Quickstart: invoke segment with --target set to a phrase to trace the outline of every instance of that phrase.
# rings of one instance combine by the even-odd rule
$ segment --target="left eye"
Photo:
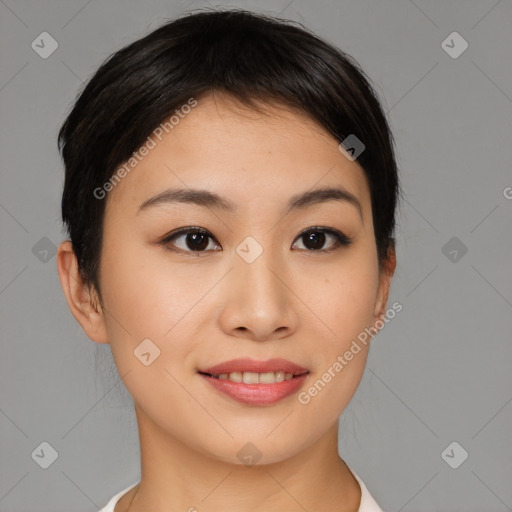
[[[186,252],[194,252],[199,253],[211,250],[221,250],[219,245],[214,238],[208,231],[201,228],[184,228],[165,237],[160,243],[167,247],[172,246]],[[337,249],[342,246],[347,246],[353,241],[343,233],[337,230],[318,227],[312,227],[302,232],[296,239],[302,241],[306,251],[311,252],[330,252]],[[329,237],[333,240],[330,247],[326,249],[322,248]],[[183,239],[181,245],[175,241]]]
[[[301,239],[309,252],[330,252],[342,246],[347,246],[353,241],[343,233],[336,230],[318,227],[313,228],[309,228],[301,233],[297,239]],[[329,249],[320,249],[325,243],[326,237],[330,237],[335,240]]]

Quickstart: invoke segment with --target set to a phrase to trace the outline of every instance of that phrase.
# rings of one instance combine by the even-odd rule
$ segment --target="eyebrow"
[[[144,201],[140,206],[137,213],[154,207],[176,202],[193,204],[204,207],[212,208],[225,211],[231,213],[235,212],[237,208],[235,203],[214,193],[207,190],[199,189],[167,189],[162,192]],[[304,192],[291,197],[284,212],[288,213],[295,210],[303,209],[312,205],[330,201],[337,201],[346,202],[356,207],[362,220],[362,208],[360,203],[356,196],[344,188],[329,187],[316,189]]]

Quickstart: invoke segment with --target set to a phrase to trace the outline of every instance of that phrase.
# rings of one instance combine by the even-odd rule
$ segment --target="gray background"
[[[389,302],[399,301],[404,308],[374,340],[363,381],[340,423],[340,453],[360,475],[382,508],[392,511],[503,511],[512,509],[511,377],[512,279],[511,195],[512,127],[512,5],[510,0],[454,1],[262,1],[226,3],[299,21],[355,57],[376,85],[387,109],[396,140],[405,199],[398,218],[398,265]],[[69,311],[59,283],[53,249],[65,237],[58,217],[64,173],[56,147],[57,132],[80,87],[108,55],[172,18],[208,4],[200,1],[0,0],[0,163],[1,167],[0,216],[2,254],[0,270],[1,344],[0,373],[0,512],[98,510],[115,493],[139,479],[139,452],[137,430],[130,397],[112,369],[110,346],[97,346],[87,338]],[[30,45],[45,30],[59,43],[56,51],[44,60]],[[59,456],[47,470],[42,468],[33,453],[43,441],[49,443]],[[459,463],[463,448],[470,456],[455,470],[440,455],[453,440],[461,445],[448,453],[451,464]],[[457,59],[448,54],[462,49],[460,39],[441,44],[455,30],[470,45]]]

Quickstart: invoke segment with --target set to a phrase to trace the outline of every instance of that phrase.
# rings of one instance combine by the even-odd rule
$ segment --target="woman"
[[[66,172],[61,213],[70,237],[58,247],[58,272],[70,310],[92,341],[110,344],[117,369],[134,401],[141,449],[141,480],[113,496],[102,512],[257,510],[374,512],[381,510],[362,481],[338,455],[338,419],[355,392],[363,374],[370,341],[386,320],[389,288],[396,264],[393,233],[399,188],[392,136],[375,91],[352,58],[300,27],[244,10],[190,14],[168,23],[114,54],[101,66],[80,95],[58,135]]]

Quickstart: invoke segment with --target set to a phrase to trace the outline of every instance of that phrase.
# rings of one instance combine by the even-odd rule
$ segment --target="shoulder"
[[[360,486],[361,490],[361,499],[359,507],[358,512],[384,512],[374,499],[373,497],[360,477],[356,473],[353,469],[349,467],[349,469],[358,482]]]
[[[114,512],[114,510],[115,506],[122,497],[123,496],[140,482],[135,482],[135,483],[131,485],[114,495],[104,507],[99,510],[99,512]]]

